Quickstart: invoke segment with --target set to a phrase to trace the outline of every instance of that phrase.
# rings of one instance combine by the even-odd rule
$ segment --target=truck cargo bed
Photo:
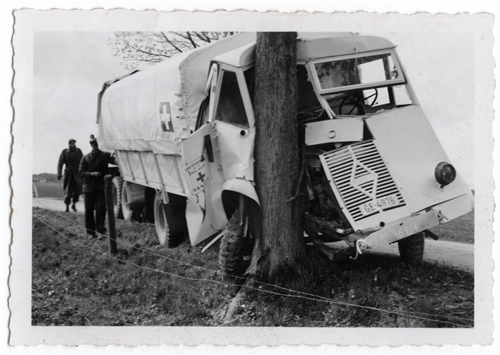
[[[120,168],[122,178],[127,181],[144,186],[150,187],[157,190],[164,190],[169,193],[172,193],[177,195],[186,196],[186,189],[180,173],[179,167],[182,166],[182,162],[181,157],[177,155],[155,154],[150,151],[133,151],[117,150],[116,155]]]

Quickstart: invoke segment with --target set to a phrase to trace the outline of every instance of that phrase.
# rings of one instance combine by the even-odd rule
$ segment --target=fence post
[[[106,203],[108,215],[108,220],[109,242],[109,249],[111,254],[114,255],[117,253],[116,240],[116,236],[115,221],[113,200],[112,191],[112,175],[107,175],[104,177],[105,181],[105,193]]]
[[[33,191],[35,196],[33,197],[38,198],[38,194],[37,185],[36,187],[37,182],[35,179],[33,182]]]

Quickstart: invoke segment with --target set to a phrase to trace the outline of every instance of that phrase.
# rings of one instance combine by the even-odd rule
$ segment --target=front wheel
[[[424,253],[424,236],[426,235],[422,232],[398,241],[398,247],[401,259],[404,262],[412,264],[418,264],[422,262]]]
[[[186,233],[182,228],[178,228],[175,230],[174,226],[168,220],[172,220],[173,214],[172,207],[163,203],[160,193],[156,193],[154,201],[154,222],[157,236],[161,245],[167,245],[167,247],[172,248],[177,247],[182,241]]]
[[[234,276],[243,276],[250,264],[254,241],[251,237],[244,237],[245,224],[240,225],[239,213],[237,210],[233,215],[223,233],[219,253],[219,263],[221,268],[227,275]]]

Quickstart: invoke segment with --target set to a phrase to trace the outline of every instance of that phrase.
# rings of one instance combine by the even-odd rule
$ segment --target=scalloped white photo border
[[[373,33],[384,26],[409,31],[412,26],[421,27],[418,21],[446,24],[438,31],[462,31],[474,34],[474,45],[477,50],[474,60],[475,96],[475,116],[480,117],[474,126],[476,211],[475,234],[482,237],[475,240],[475,327],[471,329],[415,329],[305,328],[186,327],[31,327],[31,222],[31,185],[33,145],[32,127],[33,35],[34,31],[87,31],[74,25],[82,22],[69,20],[73,16],[87,17],[89,12],[52,10],[48,11],[21,10],[15,12],[13,51],[17,54],[14,58],[14,85],[13,107],[15,111],[13,128],[12,165],[13,173],[11,184],[14,193],[10,205],[14,212],[10,223],[13,233],[11,249],[12,262],[9,281],[11,295],[9,306],[12,313],[9,326],[11,345],[55,344],[74,345],[90,344],[97,345],[158,345],[162,344],[207,345],[207,351],[221,352],[219,348],[209,344],[228,345],[242,344],[251,346],[314,345],[330,344],[337,352],[346,350],[333,345],[365,345],[376,346],[478,344],[490,344],[493,339],[492,297],[493,283],[492,233],[493,199],[492,131],[494,78],[493,73],[493,17],[487,14],[465,15],[440,15],[422,14],[412,15],[360,13],[353,14],[301,13],[291,14],[275,12],[271,13],[245,12],[186,13],[182,12],[162,13],[156,22],[135,30],[152,30],[163,28],[190,30],[190,24],[204,25],[210,29],[248,31],[297,30],[318,31],[333,30],[330,22],[334,17],[337,24],[352,21],[361,23]],[[141,14],[132,10],[108,10],[114,13],[112,21],[103,20],[92,30],[101,31],[130,30],[130,18]],[[105,10],[93,10],[89,15],[106,18]],[[187,351],[198,349],[187,347]],[[313,351],[321,351],[321,347]]]

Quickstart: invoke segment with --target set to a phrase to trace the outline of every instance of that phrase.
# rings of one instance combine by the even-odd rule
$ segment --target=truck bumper
[[[466,194],[432,207],[428,211],[423,211],[418,214],[399,220],[367,235],[362,241],[362,245],[368,248],[376,248],[380,244],[390,244],[415,234],[444,223],[467,213],[471,211],[472,207],[471,198],[471,194]]]

